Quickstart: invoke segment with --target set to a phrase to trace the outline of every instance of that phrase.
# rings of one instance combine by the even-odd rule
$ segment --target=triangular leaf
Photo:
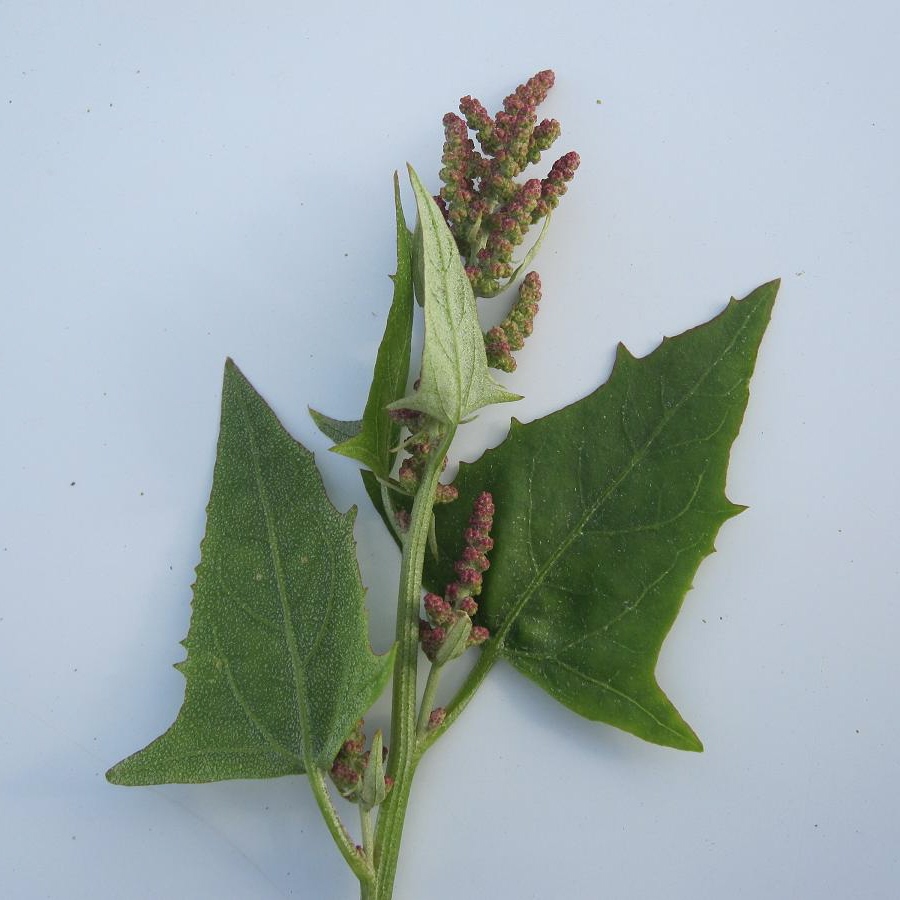
[[[604,721],[656,743],[689,750],[703,749],[698,739],[657,684],[654,673],[660,649],[702,559],[714,550],[714,538],[721,524],[742,509],[728,500],[724,491],[730,447],[739,430],[748,397],[748,384],[779,285],[773,281],[730,305],[713,321],[668,340],[644,359],[636,359],[621,345],[609,383],[571,406],[524,426],[515,421],[507,440],[472,464],[462,464],[456,482],[460,495],[456,503],[436,508],[439,544],[446,552],[427,579],[435,587],[453,579],[452,562],[475,495],[486,490],[494,494],[494,549],[475,621],[490,628],[492,640],[484,647],[490,661],[503,657],[566,705],[587,718]]]
[[[418,210],[418,224],[415,232],[417,265],[420,269],[424,296],[425,338],[419,389],[391,406],[418,410],[445,424],[456,426],[485,405],[521,399],[495,382],[489,372],[483,338],[473,292],[459,255],[457,246],[440,210],[414,171],[410,166],[409,170]]]
[[[359,432],[344,439],[331,449],[335,452],[358,460],[382,477],[387,477],[393,465],[401,429],[388,415],[387,406],[405,393],[408,378],[413,316],[413,297],[411,244],[410,233],[406,225],[401,204],[398,178],[395,172],[394,181],[396,218],[397,268],[393,278],[394,286],[393,297],[384,334],[378,350],[372,381]]]
[[[294,441],[231,360],[225,370],[220,434],[204,540],[195,584],[186,660],[177,666],[187,680],[183,705],[172,728],[144,749],[115,765],[106,775],[112,783],[131,785],[279,776],[329,766],[347,733],[380,693],[390,675],[393,653],[378,658],[369,649],[364,601],[352,532],[355,510],[340,515],[328,499],[311,453]]]

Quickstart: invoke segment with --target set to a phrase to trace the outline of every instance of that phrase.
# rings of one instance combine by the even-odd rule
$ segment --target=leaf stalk
[[[371,884],[374,880],[374,870],[370,859],[361,856],[341,820],[331,800],[322,770],[318,767],[311,767],[307,774],[309,783],[323,818],[337,846],[350,868],[362,884]]]

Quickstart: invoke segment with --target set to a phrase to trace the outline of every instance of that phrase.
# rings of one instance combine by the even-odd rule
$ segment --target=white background
[[[315,450],[337,506],[361,505],[357,534],[378,651],[389,646],[397,560],[347,461],[331,456],[305,413],[308,403],[339,417],[359,413],[388,304],[394,260],[391,173],[409,159],[436,190],[444,113],[470,92],[493,110],[516,84],[542,67],[555,67],[558,83],[542,111],[564,123],[558,150],[578,149],[584,161],[539,257],[546,299],[512,387],[527,396],[514,413],[525,421],[580,397],[606,378],[618,339],[638,354],[717,313],[726,300],[780,274],[783,290],[760,355],[748,413],[733,455],[728,495],[751,509],[725,525],[663,650],[658,678],[707,746],[703,755],[677,753],[579,719],[506,667],[498,667],[461,721],[421,766],[408,819],[396,898],[894,898],[898,881],[898,354],[898,105],[900,18],[895,3],[752,2],[458,3],[444,8],[398,4],[158,2],[4,3],[0,8],[0,285],[3,428],[0,459],[0,895],[12,898],[353,898],[356,886],[326,834],[303,779],[130,789],[107,786],[102,772],[169,726],[184,690],[177,671],[213,463],[222,363],[231,354],[297,437]],[[458,452],[471,458],[502,435],[505,407],[469,426]]]

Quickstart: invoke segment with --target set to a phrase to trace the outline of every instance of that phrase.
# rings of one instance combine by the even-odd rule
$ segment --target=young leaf
[[[387,791],[383,753],[383,739],[381,730],[377,730],[373,738],[368,760],[362,776],[358,801],[363,808],[368,810],[384,802]]]
[[[348,436],[331,449],[335,452],[358,460],[382,477],[387,477],[393,465],[401,429],[388,415],[386,407],[404,393],[408,379],[413,313],[412,263],[410,233],[406,225],[401,204],[398,177],[395,172],[394,184],[396,216],[397,268],[393,277],[394,287],[393,297],[384,334],[377,354],[373,378],[359,432]],[[321,414],[313,414],[314,421],[328,434],[322,424],[331,425],[334,420],[323,423]]]
[[[205,535],[194,590],[190,630],[184,643],[188,658],[177,666],[186,678],[185,700],[173,726],[148,746],[109,769],[106,777],[115,784],[133,785],[279,776],[329,766],[347,733],[380,693],[390,675],[393,653],[377,658],[369,648],[363,597],[352,532],[355,510],[340,515],[327,498],[311,453],[294,441],[231,360],[225,368],[220,433]]]
[[[309,414],[320,431],[336,443],[346,441],[360,434],[364,425],[362,420],[340,420],[332,418],[308,406]]]
[[[456,426],[483,406],[520,399],[495,382],[489,373],[482,331],[478,319],[474,295],[460,258],[457,246],[440,210],[410,166],[410,178],[415,195],[418,213],[415,254],[417,267],[421,273],[425,320],[425,340],[419,389],[390,406],[418,410],[447,425]]]
[[[493,639],[484,647],[488,664],[502,657],[580,715],[617,726],[649,741],[686,750],[702,750],[701,743],[660,688],[654,674],[660,649],[702,559],[714,550],[714,538],[722,523],[742,510],[724,494],[729,449],[739,430],[747,402],[749,381],[779,284],[773,281],[730,305],[712,321],[664,342],[645,358],[635,359],[621,344],[609,383],[573,405],[525,426],[515,421],[507,440],[472,464],[461,464],[458,478],[459,500],[436,510],[440,546],[448,551],[427,581],[440,586],[453,578],[452,560],[475,495],[489,490],[496,506],[490,569],[485,573],[478,622],[489,627]]]

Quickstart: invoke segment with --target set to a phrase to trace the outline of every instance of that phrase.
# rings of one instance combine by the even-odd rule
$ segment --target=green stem
[[[372,863],[360,855],[332,803],[322,771],[319,767],[313,767],[307,772],[308,780],[322,815],[334,840],[352,871],[363,885],[372,884],[374,877]]]
[[[359,808],[361,826],[362,844],[366,859],[371,863],[374,853],[374,823],[371,808],[366,808],[360,803]]]
[[[498,657],[500,650],[500,641],[490,641],[482,651],[478,660],[453,698],[445,708],[445,715],[444,720],[440,726],[423,734],[419,744],[418,752],[421,757],[447,730],[461,714],[479,688]]]
[[[427,731],[430,718],[440,677],[440,671],[442,667],[432,664],[430,668],[420,706],[417,727],[417,738],[421,741]]]
[[[417,749],[417,675],[422,574],[435,493],[444,461],[455,433],[455,427],[449,427],[437,447],[428,458],[411,511],[409,528],[404,536],[401,566],[396,628],[397,654],[394,671],[390,752],[388,759],[388,775],[394,779],[394,787],[379,810],[375,836],[375,889],[371,900],[387,900],[391,897],[411,783],[418,760]]]
[[[388,521],[395,537],[402,542],[403,535],[398,526],[396,516],[396,510],[393,504],[393,499],[389,487],[383,481],[379,481],[382,503],[384,507]]]

